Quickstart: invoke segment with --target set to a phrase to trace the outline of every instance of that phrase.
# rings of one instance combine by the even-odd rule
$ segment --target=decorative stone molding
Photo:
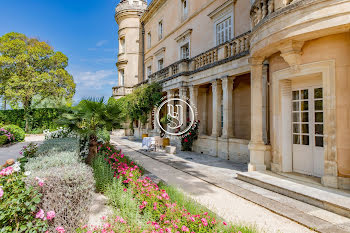
[[[164,52],[165,54],[166,49],[167,48],[163,47],[161,48],[153,54],[155,55],[153,56],[157,56],[156,57],[163,54]]]
[[[175,41],[179,42],[178,43],[182,40],[186,40],[186,38],[190,36],[193,30],[194,29],[187,29],[186,31],[181,34],[177,37],[176,36]]]
[[[302,41],[292,41],[294,40],[283,43],[279,47],[280,52],[281,50],[281,54],[280,54],[283,58],[295,72],[298,71],[298,68],[301,62],[301,50],[304,44],[304,42]]]
[[[223,15],[228,14],[226,13],[233,9],[233,4],[236,3],[237,0],[229,0],[224,3],[208,14],[208,18],[209,17],[212,19],[218,18],[222,16]]]

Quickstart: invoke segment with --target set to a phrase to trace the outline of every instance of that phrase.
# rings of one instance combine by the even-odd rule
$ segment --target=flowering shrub
[[[77,134],[73,132],[68,128],[65,128],[61,127],[54,131],[46,130],[43,131],[46,140],[50,139],[59,138],[77,138],[78,136]]]
[[[2,145],[7,143],[14,142],[15,140],[15,138],[13,134],[12,134],[7,130],[3,128],[0,128],[0,136],[4,137],[3,138],[3,140],[1,141],[5,142],[0,145]]]
[[[20,165],[16,164],[13,166],[7,167],[0,171],[0,232],[45,232],[48,228],[48,219],[44,217],[40,218],[35,214],[39,211],[38,206],[41,201],[41,194],[31,186],[27,186],[23,180],[24,176],[21,172],[17,173]]]
[[[87,220],[87,216],[91,202],[95,184],[91,168],[81,162],[78,151],[79,145],[78,140],[70,138],[62,139],[58,138],[45,141],[39,148],[42,156],[30,159],[25,168],[29,174],[25,181],[28,185],[35,186],[42,196],[42,200],[39,207],[44,211],[48,211],[46,218],[52,218],[50,211],[54,211],[55,217],[49,224],[49,231],[56,232],[55,228],[63,227],[68,232],[73,232],[80,225]],[[70,147],[66,153],[61,151]]]
[[[23,129],[16,125],[6,125],[2,128],[4,129],[11,133],[14,137],[14,140],[12,141],[19,142],[24,141],[25,135],[25,131]]]
[[[32,158],[36,157],[36,154],[38,150],[38,148],[37,144],[31,143],[26,146],[23,146],[22,150],[20,151],[20,155],[22,155],[22,157],[18,159],[21,165],[21,169],[23,169],[25,165],[28,161],[31,157]]]
[[[199,121],[196,121],[189,131],[185,133],[185,134],[181,136],[181,141],[182,151],[192,151],[192,146],[194,141],[197,140],[198,136],[199,125]]]
[[[147,177],[142,178],[142,172],[138,165],[131,161],[123,154],[108,145],[99,147],[98,157],[94,159],[99,161],[99,166],[102,166],[101,161],[105,159],[106,165],[111,173],[108,177],[114,176],[113,183],[106,188],[106,194],[109,198],[111,203],[121,215],[107,221],[103,226],[90,229],[86,225],[79,229],[78,232],[150,232],[154,233],[167,232],[238,232],[234,228],[230,228],[227,224],[217,219],[207,212],[199,213],[191,213],[184,207],[173,202],[166,190],[161,188]],[[101,171],[95,169],[95,173]],[[108,172],[107,168],[104,172]]]

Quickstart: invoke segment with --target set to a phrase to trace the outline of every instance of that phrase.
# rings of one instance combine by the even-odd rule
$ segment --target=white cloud
[[[101,89],[105,87],[106,86],[111,86],[111,88],[113,84],[117,82],[117,71],[112,69],[110,70],[106,70],[90,71],[74,73],[73,71],[73,76],[76,83],[80,88],[86,88]]]
[[[108,43],[108,40],[100,40],[102,41],[98,41],[96,44],[97,47],[100,47]]]

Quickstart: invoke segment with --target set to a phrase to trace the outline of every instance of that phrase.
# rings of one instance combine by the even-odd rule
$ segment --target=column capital
[[[254,66],[263,65],[263,63],[265,59],[265,57],[261,56],[253,56],[255,57],[250,57],[249,60],[250,65]]]
[[[217,86],[221,85],[221,79],[214,79],[216,80],[212,80],[211,83],[213,87],[219,87]]]

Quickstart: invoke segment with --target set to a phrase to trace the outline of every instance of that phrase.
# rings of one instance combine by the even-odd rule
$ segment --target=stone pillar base
[[[248,171],[264,171],[266,170],[265,157],[269,155],[270,154],[266,154],[269,153],[271,149],[271,146],[263,144],[264,143],[258,143],[250,142],[249,146],[248,147],[250,151],[250,162],[248,165]]]
[[[248,170],[249,172],[254,171],[266,171],[266,166],[262,164],[255,164],[249,163],[248,166]]]
[[[334,176],[323,176],[321,180],[323,185],[327,187],[333,188],[337,188],[339,187],[338,182],[338,177]]]

